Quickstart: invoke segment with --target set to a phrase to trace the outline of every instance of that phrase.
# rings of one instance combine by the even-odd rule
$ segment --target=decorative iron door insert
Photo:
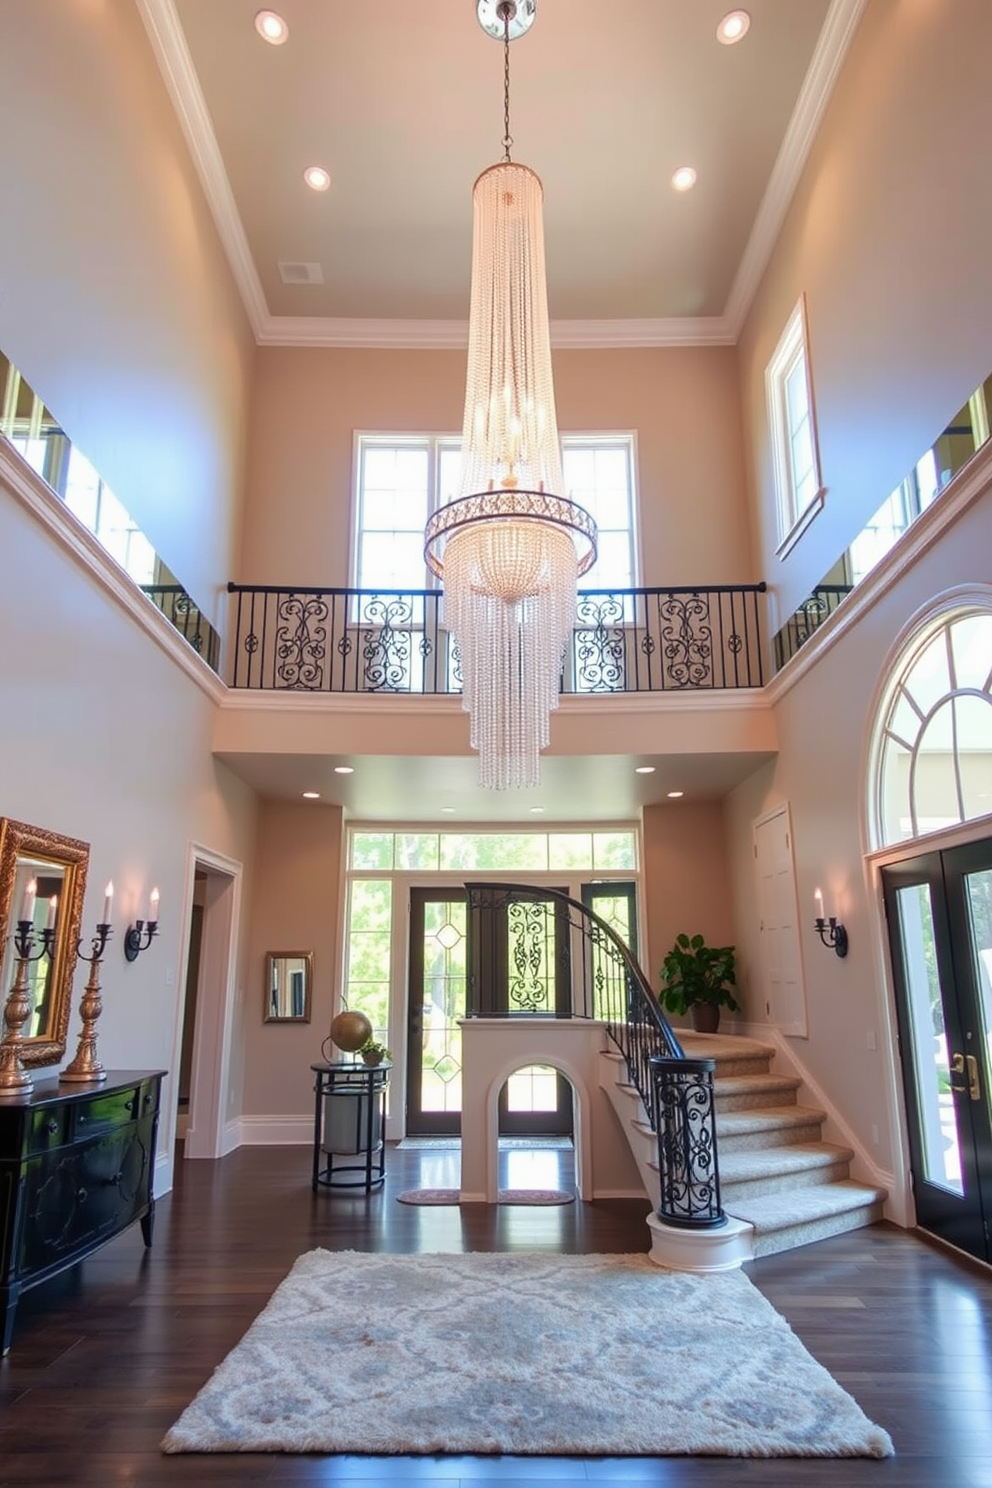
[[[408,1081],[406,1130],[408,1134],[460,1134],[462,1060],[460,1019],[465,1017],[468,961],[467,920],[467,896],[464,890],[448,888],[435,890],[411,888],[409,993],[408,998]]]

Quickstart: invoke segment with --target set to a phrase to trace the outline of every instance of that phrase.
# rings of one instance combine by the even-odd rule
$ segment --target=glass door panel
[[[991,840],[924,855],[882,871],[889,932],[917,1219],[918,1225],[983,1261],[992,1260],[989,1225],[992,1214],[992,1114],[990,1108],[992,1010],[992,844]]]
[[[467,902],[463,890],[411,890],[411,941],[408,1013],[408,1088],[407,1133],[412,1134],[457,1134],[460,1130],[462,1058],[460,1019],[465,1017],[468,960],[467,949]]]

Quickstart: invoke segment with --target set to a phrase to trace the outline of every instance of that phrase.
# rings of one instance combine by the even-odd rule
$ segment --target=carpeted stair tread
[[[718,1067],[715,1073],[714,1084],[717,1109],[742,1109],[746,1107],[792,1103],[801,1085],[799,1078],[762,1073],[721,1075]]]
[[[776,1177],[792,1173],[806,1172],[817,1167],[829,1167],[852,1160],[854,1154],[852,1149],[823,1142],[818,1142],[763,1149],[747,1149],[718,1154],[721,1183],[729,1183]]]
[[[727,1210],[735,1217],[752,1224],[758,1230],[769,1232],[794,1226],[811,1224],[822,1218],[881,1204],[886,1197],[885,1190],[851,1180],[802,1188],[788,1193],[777,1193],[744,1198],[729,1205]]]
[[[675,1030],[686,1057],[700,1057],[731,1060],[764,1058],[770,1060],[776,1052],[773,1046],[765,1044],[753,1039],[734,1035],[701,1034],[685,1030]]]
[[[821,1124],[826,1119],[826,1113],[819,1109],[794,1105],[778,1107],[759,1107],[728,1111],[719,1111],[715,1114],[718,1137],[782,1130],[791,1127],[803,1128]]]

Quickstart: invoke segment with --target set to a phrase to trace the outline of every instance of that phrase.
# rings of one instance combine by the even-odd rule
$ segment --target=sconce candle
[[[816,907],[817,918],[822,919],[824,916],[824,903],[822,891],[818,886],[814,892],[814,899]]]
[[[57,895],[52,895],[49,900],[48,905],[48,911],[46,923],[46,929],[50,930],[54,929],[57,915],[58,905],[58,899]]]
[[[815,928],[823,944],[829,948],[834,949],[838,957],[845,958],[848,952],[848,935],[845,927],[834,914],[825,919],[823,895],[821,890],[818,886],[813,894],[817,912],[814,923]]]
[[[109,881],[106,886],[102,924],[111,924],[113,906],[114,888],[113,882]]]
[[[160,890],[156,887],[151,892],[149,902],[149,911],[148,920],[150,924],[157,924],[159,918]]]
[[[36,881],[33,877],[27,882],[22,900],[20,918],[21,922],[33,922],[37,885]]]

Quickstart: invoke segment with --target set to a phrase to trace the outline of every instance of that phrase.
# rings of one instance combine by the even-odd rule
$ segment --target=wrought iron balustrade
[[[335,693],[458,694],[463,688],[457,647],[444,624],[441,591],[389,591],[240,585],[227,585],[234,599],[232,687]],[[580,591],[572,640],[563,669],[561,691],[567,694],[678,692],[761,687],[764,681],[762,596],[766,585]]]
[[[714,1060],[687,1058],[635,956],[609,923],[584,904],[556,890],[516,884],[468,883],[470,961],[466,1007],[467,1017],[535,1017],[580,1018],[601,1022],[625,1061],[629,1083],[636,1089],[658,1141],[661,1194],[658,1215],[665,1221],[684,1228],[712,1229],[726,1222],[720,1199],[713,1085]]]
[[[780,670],[816,632],[852,590],[853,585],[822,584],[816,587],[774,637],[774,653],[776,670]]]
[[[156,606],[190,645],[197,651],[215,672],[219,670],[220,656],[220,639],[216,631],[186,591],[178,584],[140,585],[143,592]]]

